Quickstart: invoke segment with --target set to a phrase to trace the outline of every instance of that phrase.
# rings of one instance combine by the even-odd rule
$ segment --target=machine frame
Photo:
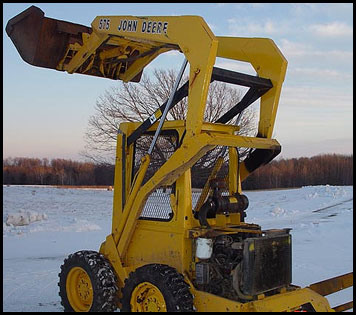
[[[332,309],[324,296],[352,285],[353,278],[352,273],[303,288],[290,284],[278,287],[273,294],[259,293],[251,297],[240,293],[240,301],[226,298],[200,290],[194,285],[196,263],[200,261],[195,254],[196,240],[201,237],[238,234],[259,236],[270,233],[283,233],[290,246],[289,231],[263,231],[260,226],[244,222],[243,207],[238,211],[217,213],[214,217],[199,217],[201,206],[211,190],[208,184],[203,189],[198,211],[193,209],[192,200],[191,167],[209,151],[218,146],[228,147],[229,159],[227,184],[229,196],[226,202],[234,208],[246,199],[239,199],[242,194],[241,183],[257,168],[266,164],[279,154],[281,147],[278,141],[272,138],[282,85],[286,75],[287,61],[271,39],[215,36],[203,18],[196,16],[96,16],[90,27],[45,17],[41,10],[33,6],[8,21],[6,31],[24,60],[32,65],[74,73],[84,74],[116,80],[139,82],[144,68],[160,54],[173,50],[180,52],[186,61],[181,71],[182,76],[185,65],[189,64],[189,80],[178,89],[179,77],[169,100],[160,106],[155,113],[142,123],[121,122],[117,138],[112,225],[112,230],[98,250],[106,260],[92,252],[73,255],[62,266],[60,294],[69,300],[64,305],[69,309],[90,311],[94,305],[86,302],[94,297],[97,284],[90,275],[92,269],[82,261],[98,260],[110,279],[117,278],[118,295],[132,273],[144,266],[152,264],[169,266],[182,275],[194,298],[195,309],[199,311],[287,311],[300,310],[302,306],[309,305],[316,311],[344,310],[354,305],[348,303]],[[204,122],[204,114],[210,83],[215,80],[244,86],[249,88],[242,100],[213,123]],[[158,187],[172,185],[176,188],[169,194],[170,206],[174,215],[168,220],[143,220],[140,216],[149,197]],[[169,130],[178,134],[178,146],[174,152],[149,180],[144,180],[152,158],[151,153],[158,137]],[[255,137],[237,135],[239,127],[230,123],[233,119],[260,98],[258,132]],[[217,57],[251,64],[256,73],[254,76],[214,67]],[[135,143],[142,135],[155,134],[154,141],[148,153],[142,157],[138,170],[134,173]],[[188,97],[188,110],[186,120],[165,121],[167,112],[184,97]],[[154,285],[144,282],[146,290],[151,290],[155,299],[160,301],[160,307],[165,310],[163,295]],[[249,156],[240,163],[238,148],[251,148]],[[218,160],[209,180],[213,179],[222,162]],[[139,296],[143,296],[144,292],[139,286],[134,291]],[[76,292],[72,286],[78,285],[80,293]],[[250,246],[248,250],[253,253],[254,247]],[[110,264],[113,269],[115,276],[110,272]],[[150,299],[147,305],[154,306]]]

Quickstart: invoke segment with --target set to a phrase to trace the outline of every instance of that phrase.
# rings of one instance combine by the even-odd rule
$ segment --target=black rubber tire
[[[82,250],[70,255],[64,261],[64,263],[61,267],[61,272],[58,274],[59,278],[59,295],[65,312],[74,312],[74,311],[68,299],[66,289],[66,282],[68,274],[72,268],[77,267],[84,269],[90,278],[93,289],[93,302],[89,311],[92,312],[112,312],[118,308],[118,293],[117,278],[109,261],[101,254],[95,251]]]
[[[148,282],[156,286],[162,294],[165,300],[167,312],[192,312],[195,310],[193,302],[193,297],[189,289],[189,285],[184,281],[184,277],[174,268],[167,265],[159,264],[149,264],[138,268],[134,271],[130,273],[129,277],[125,281],[124,287],[122,289],[122,297],[121,302],[122,306],[120,311],[125,312],[130,312],[131,308],[130,301],[133,290],[142,282]]]

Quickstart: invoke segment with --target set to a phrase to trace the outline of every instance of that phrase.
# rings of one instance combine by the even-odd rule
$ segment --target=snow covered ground
[[[97,250],[111,229],[111,220],[113,191],[93,189],[60,189],[53,187],[29,186],[3,186],[3,311],[63,312],[58,294],[58,274],[64,258],[73,252],[83,249]],[[274,228],[292,228],[292,241],[293,283],[300,286],[306,285],[345,273],[353,271],[353,186],[310,186],[297,189],[262,191],[245,191],[250,201],[246,221],[259,224],[265,229]],[[353,290],[351,288],[328,297],[332,306],[352,300]]]

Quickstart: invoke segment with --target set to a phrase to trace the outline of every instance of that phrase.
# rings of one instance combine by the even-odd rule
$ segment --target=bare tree
[[[113,164],[115,159],[116,138],[120,123],[126,121],[132,122],[137,121],[144,121],[150,116],[168,99],[173,87],[177,74],[173,69],[167,70],[157,69],[153,71],[153,78],[144,75],[139,83],[125,83],[121,81],[118,86],[111,87],[111,89],[106,91],[97,101],[95,107],[95,114],[90,117],[87,130],[84,137],[86,143],[84,151],[80,153],[87,158],[95,162]],[[210,85],[205,111],[204,120],[210,122],[214,122],[228,110],[239,102],[241,95],[241,91],[230,85],[223,83],[214,81]],[[239,124],[241,129],[239,133],[243,135],[252,135],[256,129],[256,112],[252,109],[247,107],[240,118]],[[172,120],[185,119],[187,112],[187,98],[185,97],[170,110],[166,118]],[[153,154],[160,156],[163,160],[167,158],[167,154],[163,154],[162,146],[157,145]],[[141,141],[141,148],[142,154],[147,151],[149,145],[149,141]],[[188,78],[186,76],[181,83],[182,86]],[[229,123],[235,123],[235,119]]]

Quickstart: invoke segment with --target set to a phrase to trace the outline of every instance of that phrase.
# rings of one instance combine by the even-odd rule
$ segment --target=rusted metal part
[[[208,229],[197,227],[189,230],[188,237],[192,239],[199,237],[214,238],[220,235],[225,234],[247,233],[258,234],[262,234],[263,232],[258,225],[251,224],[249,227],[249,225],[243,226],[234,226],[216,227]]]
[[[352,286],[353,286],[353,272],[342,275],[319,282],[310,285],[309,288],[323,296],[325,296]]]
[[[56,69],[56,67],[65,54],[68,44],[77,43],[82,44],[82,33],[91,33],[93,29],[82,25],[44,17],[44,12],[35,6],[31,6],[26,10],[8,21],[6,28],[6,32],[14,44],[22,58],[28,63],[35,66]]]

